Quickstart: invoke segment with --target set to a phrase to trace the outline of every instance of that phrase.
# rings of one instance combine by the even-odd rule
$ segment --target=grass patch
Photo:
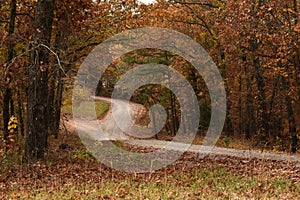
[[[288,199],[299,199],[299,184],[293,184],[283,179],[275,179],[263,177],[242,177],[229,172],[222,168],[201,168],[186,172],[181,172],[166,174],[160,177],[153,176],[152,178],[138,178],[133,175],[128,175],[124,178],[120,179],[113,177],[109,179],[103,179],[99,182],[82,184],[70,183],[66,183],[60,187],[50,191],[46,188],[42,188],[37,191],[13,191],[8,195],[8,199],[250,199],[267,199],[271,198]]]
[[[96,111],[97,118],[103,118],[108,110],[109,110],[110,104],[106,102],[82,102],[79,109],[87,113],[84,114],[94,113],[92,112]],[[62,109],[62,113],[67,114],[72,114],[72,104],[65,104],[67,105],[63,105],[61,111]]]
[[[198,155],[187,154],[177,162],[165,168],[152,173],[136,174],[128,174],[113,170],[95,160],[82,144],[76,144],[80,141],[78,136],[70,134],[59,134],[59,140],[51,140],[51,153],[47,162],[42,162],[20,165],[16,164],[4,173],[5,177],[0,178],[0,199],[60,199],[144,199],[300,199],[300,184],[299,179],[293,179],[286,175],[277,174],[272,173],[268,163],[264,163],[256,161],[250,161],[246,165],[238,161],[234,163],[232,159],[219,161],[213,159],[197,160]],[[59,149],[60,143],[67,143],[71,147],[65,150]],[[278,169],[290,169],[288,165],[285,167],[280,167],[282,163],[276,163],[275,167],[279,165]],[[122,143],[114,142],[116,146],[122,147]],[[258,173],[249,173],[252,170]],[[2,162],[0,167],[4,167]]]

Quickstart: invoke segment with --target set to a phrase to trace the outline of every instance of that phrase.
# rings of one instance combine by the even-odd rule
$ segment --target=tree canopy
[[[254,144],[277,150],[287,150],[295,153],[299,147],[298,140],[300,136],[300,47],[299,0],[211,0],[207,1],[175,0],[164,1],[158,0],[152,4],[146,5],[134,0],[123,1],[117,0],[104,1],[80,0],[73,1],[61,0],[13,0],[7,1],[1,0],[0,14],[0,67],[0,94],[2,105],[1,112],[0,147],[11,148],[15,145],[10,132],[12,121],[18,119],[19,137],[25,137],[25,144],[19,144],[28,159],[43,159],[48,146],[47,141],[50,134],[58,137],[62,103],[71,97],[72,84],[79,66],[83,60],[95,46],[112,36],[123,31],[143,27],[160,27],[175,30],[188,35],[205,48],[219,68],[225,84],[227,95],[227,117],[223,135],[255,140]],[[203,134],[209,124],[211,103],[207,87],[201,76],[189,63],[179,56],[155,49],[144,49],[126,54],[114,60],[100,81],[99,94],[109,97],[116,81],[127,71],[140,64],[151,63],[165,64],[177,70],[189,81],[197,96],[203,115],[199,124],[199,134]],[[135,92],[132,100],[145,105],[148,108],[158,101],[168,110],[168,118],[166,126],[167,134],[175,134],[180,122],[180,111],[176,96],[166,88],[156,85],[150,85]]]

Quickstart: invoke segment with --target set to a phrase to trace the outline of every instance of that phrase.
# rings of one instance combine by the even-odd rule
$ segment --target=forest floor
[[[74,128],[64,122],[73,120],[66,114],[58,140],[51,136],[49,150],[44,161],[32,163],[22,163],[19,155],[13,153],[0,159],[0,199],[300,199],[300,169],[298,161],[269,159],[254,157],[245,157],[227,154],[214,154],[210,156],[199,157],[199,153],[195,151],[185,152],[177,161],[162,169],[146,173],[127,173],[115,170],[103,164],[94,158],[82,143]],[[126,141],[115,141],[114,144],[128,151],[137,152],[148,152],[155,151],[160,146],[146,145],[147,141],[142,145]],[[251,149],[250,142],[230,138],[230,145],[222,139],[218,142],[217,146],[241,149]],[[159,135],[160,139],[168,140],[172,139]],[[195,141],[200,142],[203,137],[198,136]],[[162,153],[169,154],[170,149]],[[108,141],[101,141],[104,146]],[[166,141],[157,141],[158,144]]]
[[[97,161],[85,148],[77,134],[66,132],[62,132],[57,139],[50,137],[50,149],[45,161],[34,163],[27,163],[17,164],[13,157],[6,159],[6,163],[2,163],[0,182],[0,199],[251,199],[300,199],[300,167],[294,162],[265,160],[253,158],[249,159],[218,155],[200,158],[197,153],[187,152],[182,155],[180,159],[163,169],[147,173],[125,173],[110,168]],[[123,143],[119,143],[124,149],[136,152],[148,152],[156,149],[145,148]]]

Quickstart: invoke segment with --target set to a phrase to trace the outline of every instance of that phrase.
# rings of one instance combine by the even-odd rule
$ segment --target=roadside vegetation
[[[1,164],[0,189],[0,199],[72,199],[194,199],[300,199],[300,182],[299,169],[295,163],[290,163],[259,160],[247,160],[229,157],[207,157],[200,160],[197,154],[185,153],[180,160],[165,168],[151,173],[135,174],[129,174],[114,170],[101,164],[85,149],[77,135],[65,132],[60,134],[59,139],[50,138],[51,146],[49,153],[45,162],[27,164],[18,163],[11,154],[9,164],[14,167],[3,168],[6,164],[3,159]],[[127,147],[126,150],[139,151],[146,151],[142,148]]]
[[[80,104],[80,110],[81,110],[87,113],[84,114],[87,114],[95,112],[98,119],[102,119],[105,115],[109,109],[110,105],[109,103],[105,102],[85,102]],[[64,114],[72,116],[72,102],[70,101],[66,101],[66,102],[62,107],[62,114]],[[92,107],[95,109],[90,109]]]

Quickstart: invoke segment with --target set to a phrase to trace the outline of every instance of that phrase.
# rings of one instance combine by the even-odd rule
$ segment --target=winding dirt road
[[[151,139],[147,140],[139,140],[135,139],[124,132],[124,126],[121,130],[118,126],[112,114],[112,109],[115,109],[115,113],[121,117],[125,112],[129,112],[133,119],[135,123],[148,115],[145,108],[139,104],[131,103],[121,100],[111,99],[103,97],[90,97],[96,101],[105,101],[111,103],[111,107],[109,111],[105,117],[101,120],[81,123],[76,123],[77,127],[76,127],[78,131],[83,131],[90,136],[96,140],[100,141],[107,140],[121,140],[127,144],[142,147],[149,147],[153,148],[170,150],[179,151],[184,151],[188,148],[189,152],[197,153],[201,156],[212,156],[216,155],[221,156],[229,156],[247,159],[255,158],[265,160],[273,160],[291,162],[296,162],[300,168],[300,156],[296,154],[276,153],[253,151],[255,150],[241,150],[225,148],[215,147],[211,147],[200,145],[193,145],[171,141],[173,142],[170,146],[170,141],[164,141]],[[100,137],[96,130],[92,128],[95,123],[99,125],[103,131],[105,135]]]
[[[127,126],[128,119],[122,117],[125,113],[129,113],[133,119],[133,123],[140,123],[140,119],[147,118],[147,112],[145,108],[141,105],[130,102],[129,105],[127,101],[107,98],[103,97],[98,97],[92,96],[91,99],[95,101],[102,101],[110,103],[111,105],[109,110],[103,119],[99,120],[88,120],[76,118],[75,122],[76,130],[81,133],[89,136],[94,139],[99,141],[110,140],[128,140],[131,138],[129,132],[132,132],[131,127]],[[117,117],[118,115],[118,125],[113,115],[113,109]],[[102,130],[104,134],[100,133],[99,126]],[[70,123],[73,122],[69,122],[70,127],[75,125]],[[120,123],[122,126],[122,128],[119,127]]]

